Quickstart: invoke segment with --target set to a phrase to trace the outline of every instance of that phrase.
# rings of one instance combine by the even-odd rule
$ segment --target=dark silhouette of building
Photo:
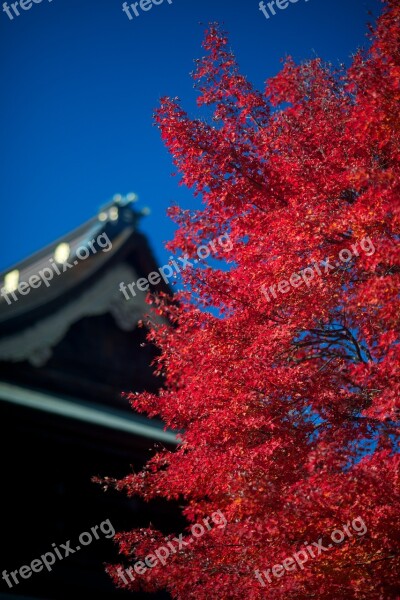
[[[141,467],[157,446],[173,447],[176,437],[160,423],[135,414],[121,395],[123,391],[156,391],[162,383],[154,374],[151,365],[157,350],[145,342],[146,329],[137,325],[148,309],[145,300],[146,292],[139,291],[127,300],[119,288],[120,282],[132,282],[156,270],[157,266],[146,239],[137,229],[141,213],[134,210],[132,194],[124,198],[118,196],[95,217],[68,235],[0,275],[0,402],[2,453],[2,486],[1,569],[10,573],[26,565],[69,540],[75,549],[79,535],[109,519],[116,531],[153,524],[166,532],[183,530],[178,513],[166,503],[147,504],[114,491],[105,492],[90,480],[94,476],[121,477]],[[12,588],[4,579],[0,581],[0,598],[51,599],[80,597],[89,598],[122,598],[133,596],[115,588],[104,571],[103,562],[118,560],[117,545],[100,533],[100,538],[54,564],[50,573],[45,568],[24,578],[18,573],[18,586],[11,577]],[[150,596],[139,593],[134,598],[169,597],[164,594]],[[162,281],[156,289],[171,292]]]

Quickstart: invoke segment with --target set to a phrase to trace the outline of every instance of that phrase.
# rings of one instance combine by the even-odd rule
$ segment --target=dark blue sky
[[[258,0],[174,0],[170,6],[166,1],[130,21],[122,11],[122,2],[117,0],[44,0],[11,21],[4,12],[0,12],[1,79],[2,85],[0,118],[2,135],[0,196],[1,205],[0,270],[6,268],[61,236],[95,214],[116,193],[139,193],[139,207],[149,206],[153,213],[142,221],[142,228],[148,235],[160,265],[170,255],[163,250],[163,242],[172,236],[173,226],[165,215],[166,208],[174,201],[189,207],[194,205],[191,193],[178,185],[178,179],[171,177],[172,163],[152,122],[153,111],[162,95],[179,96],[185,108],[194,116],[199,115],[189,73],[193,68],[193,59],[202,55],[201,43],[204,29],[198,22],[223,21],[244,74],[258,86],[280,69],[280,57],[290,54],[298,61],[316,54],[335,63],[345,61],[359,47],[366,44],[366,24],[381,12],[381,3],[377,0],[301,0],[267,20],[258,9]]]

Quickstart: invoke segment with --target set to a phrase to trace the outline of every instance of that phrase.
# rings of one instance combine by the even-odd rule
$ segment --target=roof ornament
[[[138,217],[145,216],[150,214],[150,209],[146,207],[139,211],[132,210],[131,206],[138,201],[138,194],[130,192],[125,195],[119,194],[120,193],[114,195],[111,202],[104,206],[102,206],[98,215],[98,220],[102,222],[108,221],[115,224],[122,216],[123,221],[128,222],[134,222]]]

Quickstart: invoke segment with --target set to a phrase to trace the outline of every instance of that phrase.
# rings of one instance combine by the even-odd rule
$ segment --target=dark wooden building
[[[2,458],[2,484],[1,571],[11,572],[25,565],[68,540],[74,548],[80,534],[109,519],[116,531],[152,523],[168,532],[182,526],[172,508],[164,503],[148,505],[115,492],[106,493],[90,480],[95,475],[120,477],[141,466],[158,445],[173,447],[176,437],[164,429],[161,423],[136,415],[121,396],[122,391],[156,391],[162,382],[154,376],[151,364],[157,349],[145,343],[146,329],[138,327],[138,322],[148,310],[143,291],[128,299],[119,289],[120,282],[130,283],[156,270],[157,266],[145,237],[137,230],[141,214],[133,209],[134,196],[118,196],[95,217],[68,235],[0,275],[0,403]],[[18,585],[11,578],[12,588],[2,578],[0,598],[51,599],[81,597],[85,598],[168,597],[131,594],[116,590],[105,573],[103,563],[118,560],[117,549],[113,541],[100,534],[100,538],[53,565],[50,573],[45,569],[25,579],[18,575]],[[162,281],[156,288],[170,292]],[[33,283],[28,292],[21,282],[29,282]],[[44,272],[41,283],[33,276]]]

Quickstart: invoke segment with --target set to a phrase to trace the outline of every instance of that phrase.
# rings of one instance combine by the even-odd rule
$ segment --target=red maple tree
[[[204,209],[192,212],[174,208],[169,212],[179,227],[168,249],[193,256],[198,246],[227,232],[234,247],[228,254],[216,245],[223,267],[206,266],[182,272],[187,289],[178,295],[179,305],[166,298],[150,298],[153,308],[175,324],[155,327],[148,338],[162,349],[156,369],[165,376],[165,387],[157,394],[130,395],[134,410],[162,418],[168,428],[183,432],[176,451],[159,451],[140,472],[104,483],[146,499],[161,498],[181,500],[188,524],[220,510],[228,525],[214,528],[151,568],[139,568],[125,584],[118,571],[167,543],[165,536],[151,528],[118,534],[123,564],[107,567],[118,585],[132,589],[166,589],[177,599],[387,599],[400,597],[399,582],[399,392],[399,266],[400,126],[400,7],[397,0],[388,1],[372,35],[370,50],[356,54],[350,69],[335,69],[316,59],[297,66],[289,57],[278,75],[267,82],[264,94],[255,90],[240,73],[225,36],[217,25],[210,25],[205,38],[206,56],[198,61],[194,77],[199,94],[198,104],[213,107],[213,122],[189,118],[176,99],[164,98],[155,118],[184,183],[203,199]],[[303,545],[322,540],[359,516],[369,530],[362,536],[354,535],[299,567],[261,581],[256,575],[294,555]]]

